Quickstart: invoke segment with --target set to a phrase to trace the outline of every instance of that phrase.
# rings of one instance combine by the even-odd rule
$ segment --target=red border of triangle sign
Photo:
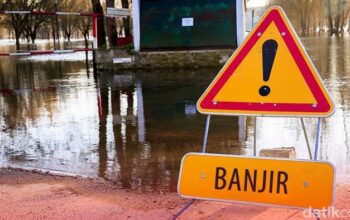
[[[279,116],[327,117],[334,113],[334,104],[317,71],[298,37],[284,12],[282,8],[278,7],[271,7],[265,13],[255,27],[246,38],[243,44],[237,49],[198,101],[197,106],[198,111],[204,114],[232,115]],[[268,28],[273,24],[281,35],[276,41],[282,42],[289,51],[291,61],[286,63],[294,62],[295,68],[297,73],[292,74],[299,74],[297,79],[303,80],[303,84],[314,101],[310,103],[303,101],[298,102],[295,98],[290,102],[287,94],[285,100],[271,100],[272,95],[265,103],[264,98],[258,93],[251,96],[242,92],[242,96],[250,98],[245,101],[244,99],[234,100],[240,96],[240,91],[234,90],[237,94],[231,96],[229,88],[235,85],[234,83],[226,88],[225,93],[225,99],[221,101],[218,95],[233,77],[237,77],[238,73],[235,72],[250,53],[255,53],[255,56],[261,56],[251,49],[257,44],[264,34],[268,34]],[[262,70],[252,73],[249,68],[250,73],[240,72],[239,74],[258,74],[262,77]],[[245,82],[243,86],[248,87],[254,84]],[[256,63],[260,68],[262,62],[258,60]],[[288,82],[288,74],[282,77],[287,77],[283,82]],[[275,52],[276,57],[281,55]],[[255,88],[251,91],[260,91]],[[271,91],[275,88],[271,87]]]

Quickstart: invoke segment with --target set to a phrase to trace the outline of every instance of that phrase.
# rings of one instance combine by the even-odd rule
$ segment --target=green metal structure
[[[141,22],[140,26],[141,32],[140,42],[141,50],[181,49],[212,48],[231,48],[237,46],[236,21],[236,0],[140,0],[140,12]]]

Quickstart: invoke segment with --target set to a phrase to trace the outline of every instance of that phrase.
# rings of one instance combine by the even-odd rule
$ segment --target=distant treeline
[[[17,50],[20,50],[20,39],[26,39],[28,43],[35,44],[36,38],[53,39],[55,43],[59,39],[63,37],[69,43],[72,37],[83,37],[87,45],[92,26],[92,22],[91,17],[81,16],[65,16],[34,15],[32,14],[5,14],[0,16],[0,28],[2,31],[3,35],[7,35],[7,37],[16,39],[16,46]],[[0,11],[44,11],[53,12],[57,11],[62,12],[71,12],[90,13],[95,12],[104,14],[104,7],[102,7],[100,0],[20,0],[0,0]],[[98,19],[99,45],[101,47],[106,47],[106,29],[108,37],[111,46],[115,45],[118,36],[118,32],[117,26],[122,27],[123,25],[129,27],[129,24],[124,23],[126,19],[120,20],[113,18],[106,18],[108,19],[103,18]],[[114,7],[117,1],[113,0],[106,0],[106,6],[110,7]],[[129,8],[129,0],[121,0],[124,8]],[[119,34],[129,32],[129,28],[119,28]],[[105,19],[107,22],[107,27],[105,27]]]
[[[341,34],[345,32],[350,32],[350,1],[348,0],[269,0],[270,5],[278,5],[282,7],[286,12],[296,30],[300,32],[301,36],[307,36],[311,33],[315,33],[326,32],[330,35],[337,35]]]

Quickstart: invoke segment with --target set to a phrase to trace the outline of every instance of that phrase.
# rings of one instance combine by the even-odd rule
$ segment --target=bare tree
[[[350,4],[349,0],[326,0],[327,6],[327,14],[329,33],[330,35],[342,33],[345,25],[345,20],[349,17],[350,9]]]
[[[338,0],[337,0],[336,5],[336,9],[337,9],[335,14],[334,17],[335,17],[334,21],[334,25],[333,32],[336,34],[338,34],[340,30],[338,29],[340,29],[341,19],[341,9],[342,1]]]
[[[4,22],[9,26],[10,26],[14,33],[16,41],[16,49],[20,51],[20,37],[24,34],[28,41],[30,40],[34,43],[37,36],[37,32],[38,32],[42,24],[48,20],[48,16],[41,15],[25,14],[10,14],[4,17]],[[15,0],[7,1],[1,1],[0,6],[7,10],[12,11],[31,11],[35,10],[39,11],[44,10],[49,10],[50,2],[46,0],[33,0],[29,1],[25,0]]]
[[[61,19],[61,28],[63,32],[65,39],[67,39],[68,43],[70,43],[73,32],[76,27],[77,23],[75,22],[77,21],[76,16],[66,16],[62,18]]]
[[[91,23],[90,18],[86,17],[83,18],[78,21],[78,28],[81,34],[84,38],[85,43],[85,47],[88,48],[88,44],[89,34],[91,27]]]
[[[27,39],[27,40],[31,39],[32,44],[35,44],[35,41],[37,37],[38,31],[43,27],[45,22],[49,21],[49,16],[45,15],[36,15],[30,14],[27,19],[25,23],[23,31]],[[33,1],[32,10],[43,11],[48,11],[52,10],[53,6],[52,5],[49,1],[45,0],[35,0],[37,1]]]
[[[309,33],[309,26],[312,13],[311,8],[312,0],[298,0],[295,4],[296,7],[298,12],[299,12],[300,19],[299,19],[301,30],[301,36],[307,36]]]
[[[89,35],[91,28],[92,21],[90,17],[80,17],[77,22],[77,26],[81,35],[84,37],[85,45],[86,48],[88,48],[88,43]],[[87,8],[86,1],[83,5],[84,0],[77,0],[78,4],[78,10],[81,12],[91,12],[92,10],[92,8],[90,4],[89,3]]]
[[[12,1],[10,0],[0,0],[0,11],[5,10],[7,5]]]
[[[270,0],[270,3],[274,5],[279,5],[283,7],[291,20],[293,25],[298,32],[303,36],[307,36],[310,31],[323,31],[326,25],[330,35],[337,34],[340,32],[342,32],[350,13],[350,0]],[[325,26],[325,21],[327,23]]]
[[[340,25],[340,32],[344,32],[344,30],[346,23],[348,16],[349,18],[350,10],[350,3],[346,4],[346,2],[344,1],[342,1],[342,5],[343,4],[341,8],[342,8],[341,18]]]
[[[12,28],[15,36],[16,42],[16,49],[20,51],[20,38],[23,33],[24,28],[29,15],[27,14],[9,14],[11,15],[5,17],[4,21]],[[13,1],[7,2],[5,6],[7,10],[14,10],[12,11],[19,10],[31,10],[33,5],[33,1],[31,2],[30,3],[24,0],[15,0]]]

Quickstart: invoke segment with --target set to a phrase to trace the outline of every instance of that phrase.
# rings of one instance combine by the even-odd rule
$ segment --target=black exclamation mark
[[[269,81],[270,76],[276,53],[277,52],[278,44],[275,40],[270,39],[270,40],[265,41],[262,47],[263,67],[263,79],[265,82]],[[259,92],[261,96],[265,96],[269,95],[271,90],[269,86],[265,85],[264,84],[261,88],[260,86]]]

